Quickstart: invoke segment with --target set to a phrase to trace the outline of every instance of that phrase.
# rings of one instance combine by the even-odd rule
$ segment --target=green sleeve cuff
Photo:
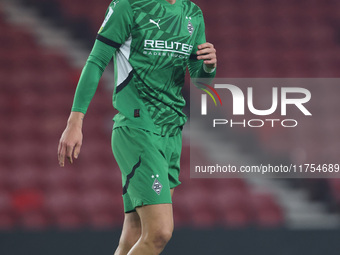
[[[212,68],[208,68],[204,63],[203,65],[203,70],[207,73],[211,73],[215,72],[216,68],[217,67]]]

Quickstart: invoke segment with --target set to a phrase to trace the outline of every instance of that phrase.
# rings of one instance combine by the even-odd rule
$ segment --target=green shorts
[[[112,130],[112,148],[114,156],[120,168],[122,175],[123,194],[124,210],[126,213],[134,211],[136,207],[146,205],[157,204],[172,203],[170,189],[174,188],[180,184],[179,178],[180,168],[180,159],[182,144],[182,136],[180,128],[176,135],[170,136],[161,136],[145,130],[124,126],[115,128]]]

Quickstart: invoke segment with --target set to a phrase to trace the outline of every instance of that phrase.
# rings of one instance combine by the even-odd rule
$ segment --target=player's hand
[[[212,69],[216,68],[217,63],[216,50],[212,44],[208,42],[205,43],[198,46],[197,56],[198,55],[197,59],[200,60],[204,60],[204,64],[210,69]]]
[[[59,142],[58,151],[58,159],[60,167],[64,167],[65,161],[65,156],[72,165],[73,162],[73,156],[76,160],[79,155],[82,143],[83,136],[82,133],[82,119],[84,115],[81,113],[72,112],[68,121],[67,126],[62,135]]]

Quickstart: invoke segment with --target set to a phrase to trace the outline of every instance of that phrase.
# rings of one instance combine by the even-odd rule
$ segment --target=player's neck
[[[176,0],[165,0],[171,4],[175,4]]]

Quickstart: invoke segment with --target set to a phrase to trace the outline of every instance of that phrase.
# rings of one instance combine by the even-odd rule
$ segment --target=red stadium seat
[[[0,230],[11,230],[16,227],[18,226],[18,221],[13,212],[14,211],[0,211]]]
[[[51,218],[47,213],[42,210],[38,210],[36,211],[32,211],[22,214],[18,219],[21,225],[24,229],[35,230],[44,230],[48,228],[49,228],[52,223]]]
[[[271,194],[265,193],[259,194],[255,193],[257,194],[252,194],[251,198],[251,202],[253,207],[254,212],[255,222],[258,226],[267,227],[275,227],[280,226],[284,223],[284,219],[282,210],[281,209],[275,201]]]
[[[228,189],[230,190],[225,190],[216,194],[215,200],[215,204],[218,205],[218,209],[221,220],[223,224],[228,227],[244,227],[248,225],[252,222],[250,200],[250,195],[246,192],[242,191],[238,189]]]

